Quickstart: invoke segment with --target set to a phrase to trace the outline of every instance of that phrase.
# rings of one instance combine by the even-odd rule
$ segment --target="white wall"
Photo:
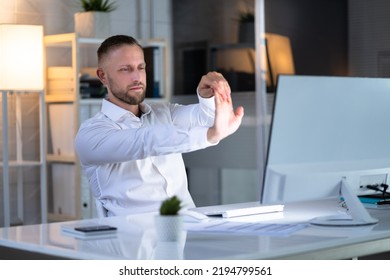
[[[113,35],[121,33],[131,35],[139,39],[148,38],[165,38],[169,41],[172,37],[171,26],[171,0],[114,0],[118,8],[111,13],[111,31]],[[78,0],[2,0],[0,3],[0,23],[36,24],[44,26],[44,31],[45,35],[74,32],[74,13],[81,11]]]

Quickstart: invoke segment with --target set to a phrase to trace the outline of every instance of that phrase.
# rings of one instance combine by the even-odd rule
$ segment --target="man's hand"
[[[208,129],[207,138],[210,143],[215,143],[234,133],[238,129],[241,124],[244,113],[244,108],[241,106],[234,111],[230,93],[230,89],[227,95],[222,91],[214,91],[215,101],[216,107],[214,125]]]
[[[202,76],[201,80],[198,85],[197,89],[200,96],[204,98],[209,98],[213,96],[218,92],[226,97],[230,94],[231,90],[229,84],[221,74],[217,72],[210,72],[203,76]]]

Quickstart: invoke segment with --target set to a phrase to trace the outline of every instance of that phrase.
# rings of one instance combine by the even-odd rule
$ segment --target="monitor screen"
[[[278,82],[270,134],[261,201],[263,203],[275,203],[316,199],[338,195],[338,186],[344,176],[356,194],[368,194],[376,192],[366,186],[382,184],[388,184],[390,169],[390,79],[382,78],[336,77],[314,76],[280,75]]]

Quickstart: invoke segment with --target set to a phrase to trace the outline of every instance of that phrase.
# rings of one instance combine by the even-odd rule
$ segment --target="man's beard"
[[[138,105],[145,100],[145,93],[146,89],[144,88],[143,92],[141,94],[137,95],[129,95],[128,92],[130,91],[126,90],[112,91],[112,94],[118,99],[127,104],[132,105]]]
[[[138,105],[142,102],[144,101],[146,92],[146,85],[145,85],[141,83],[136,84],[138,85],[142,85],[143,87],[143,91],[140,95],[137,94],[129,95],[130,89],[133,85],[127,86],[125,90],[114,87],[116,86],[111,87],[111,92],[116,98],[125,103],[131,105]],[[113,85],[112,81],[110,81],[110,85]]]

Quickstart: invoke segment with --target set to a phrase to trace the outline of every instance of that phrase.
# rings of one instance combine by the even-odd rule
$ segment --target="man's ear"
[[[106,76],[104,70],[101,68],[97,68],[96,72],[97,76],[104,85],[106,85]]]

